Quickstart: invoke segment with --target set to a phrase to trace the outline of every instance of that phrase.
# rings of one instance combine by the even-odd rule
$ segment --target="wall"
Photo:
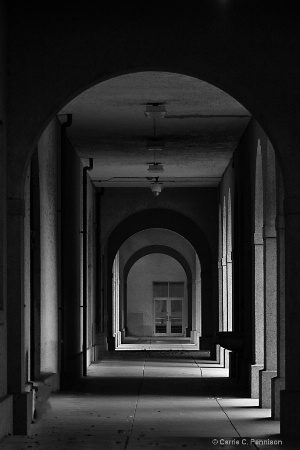
[[[25,340],[24,344],[25,348],[25,352],[26,376],[26,381],[29,381],[31,373],[30,372],[30,354],[31,350],[30,341],[31,309],[31,294],[30,271],[30,252],[31,244],[30,211],[30,195],[31,167],[29,167],[27,173],[25,181],[24,198],[24,267],[24,301],[25,309],[24,313],[25,329]]]
[[[7,29],[5,24],[6,14],[4,3],[1,0],[0,5],[0,441],[4,434],[12,432],[12,397],[7,396],[7,336],[6,313],[6,304],[7,298],[6,285],[7,281],[6,276],[7,264],[6,255],[7,257],[6,246],[7,239],[6,230],[6,133],[7,128],[6,123],[6,102],[7,82],[6,78],[7,68],[7,56],[6,49],[7,45],[6,34]]]
[[[153,328],[153,281],[184,281],[186,290],[186,275],[181,265],[175,259],[163,254],[151,254],[139,259],[132,267],[129,273],[127,284],[128,288],[127,301],[127,316],[128,336],[152,336]]]

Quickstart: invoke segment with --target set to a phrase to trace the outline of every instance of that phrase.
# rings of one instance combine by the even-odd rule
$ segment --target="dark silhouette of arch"
[[[155,208],[138,212],[130,216],[124,220],[113,230],[108,239],[106,251],[107,263],[107,299],[106,303],[108,348],[114,351],[114,338],[112,334],[112,292],[111,277],[114,258],[121,245],[131,236],[142,230],[153,228],[161,228],[170,230],[175,232],[187,239],[194,248],[198,256],[201,263],[201,275],[202,281],[201,286],[202,292],[201,296],[202,300],[202,334],[208,336],[213,335],[213,318],[214,310],[212,254],[210,246],[206,237],[200,228],[188,217],[176,211],[166,209]]]
[[[175,259],[183,268],[186,274],[187,280],[187,287],[188,313],[187,336],[190,336],[190,332],[192,328],[192,272],[190,267],[187,261],[181,253],[174,249],[170,247],[163,245],[150,245],[152,246],[147,246],[140,249],[130,256],[124,267],[124,323],[126,329],[127,311],[127,280],[130,270],[135,263],[140,259],[150,254],[158,253],[165,254]]]
[[[188,9],[182,1],[170,8],[162,6],[162,2],[141,5],[137,4],[132,8],[116,9],[113,2],[109,2],[100,14],[96,13],[100,7],[95,4],[92,9],[60,8],[58,13],[50,13],[46,22],[37,20],[25,6],[8,10],[15,18],[11,24],[11,45],[15,55],[10,71],[11,91],[17,93],[10,100],[12,111],[17,111],[12,117],[11,146],[23,163],[12,172],[12,183],[17,183],[25,169],[35,145],[50,120],[71,100],[88,88],[107,79],[128,73],[153,70],[184,74],[211,83],[234,97],[256,116],[273,142],[274,147],[282,146],[278,123],[283,122],[287,112],[277,104],[293,104],[296,108],[296,101],[291,94],[298,85],[292,77],[290,90],[278,93],[272,97],[273,85],[268,83],[270,71],[276,73],[275,80],[286,76],[286,46],[277,42],[276,29],[258,25],[265,24],[269,14],[268,8],[263,9],[260,2],[249,2],[245,20],[245,6],[235,5],[235,14],[231,15],[231,20],[223,22],[223,15],[212,1],[201,2],[199,15],[199,2],[191,2]],[[236,42],[245,36],[251,49],[245,58]],[[264,64],[266,52],[275,36],[277,52],[268,52],[269,64]],[[153,23],[164,32],[164,38],[158,33],[153,33]],[[28,29],[32,30],[25,40],[17,38]],[[188,23],[188,33],[176,24],[183,22]],[[25,64],[20,71],[22,61],[38,61],[42,64]],[[255,39],[250,39],[252,29],[256,30]],[[290,121],[291,132],[297,122]],[[26,89],[20,89],[25,78]],[[274,110],[278,119],[273,124]],[[77,33],[79,22],[82,32]],[[239,80],[248,79],[247,85]],[[74,25],[66,29],[65,23]],[[290,58],[295,58],[291,49]],[[19,60],[20,67],[14,65]],[[223,32],[219,33],[221,23]],[[45,71],[45,60],[48,65]],[[284,155],[284,147],[280,150]]]

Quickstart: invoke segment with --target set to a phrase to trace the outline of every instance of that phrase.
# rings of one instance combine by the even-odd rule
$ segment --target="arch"
[[[138,250],[129,258],[124,267],[124,314],[126,320],[127,296],[127,278],[130,270],[136,261],[147,255],[155,253],[159,253],[167,255],[175,259],[183,268],[186,274],[187,279],[188,309],[188,331],[191,331],[192,327],[192,272],[190,267],[187,261],[181,253],[174,249],[170,247],[163,245],[149,245],[151,246],[144,247]]]
[[[250,106],[248,102],[235,91],[234,86],[224,86],[221,80],[217,80],[213,77],[207,76],[204,74],[195,72],[194,70],[187,70],[179,65],[178,67],[178,62],[167,66],[139,66],[128,70],[122,69],[114,71],[109,74],[106,72],[101,74],[92,81],[90,81],[82,87],[79,87],[67,97],[61,99],[59,104],[55,105],[53,108],[44,119],[43,123],[40,124],[32,140],[29,144],[29,147],[23,161],[23,167],[21,171],[21,176],[18,178],[14,178],[14,182],[10,185],[12,189],[15,185],[22,192],[23,186],[25,179],[27,168],[30,163],[30,159],[37,144],[40,138],[47,127],[56,117],[63,107],[67,105],[72,100],[90,88],[110,79],[116,78],[123,75],[135,73],[151,71],[175,73],[192,77],[200,81],[204,81],[222,90],[233,98],[240,102],[253,116],[258,117],[258,124],[264,119],[260,114],[255,115],[250,101]],[[273,147],[277,154],[277,150],[276,142],[274,142]],[[272,137],[268,130],[268,138],[273,142]],[[22,180],[21,186],[18,186],[18,182],[19,178]],[[278,161],[280,165],[282,160],[278,154]],[[18,153],[22,156],[22,149],[19,149]],[[262,128],[267,129],[266,125],[262,123]],[[15,169],[12,172],[12,176],[14,176]],[[12,140],[16,137],[12,136]],[[26,145],[22,147],[26,149]],[[28,132],[26,137],[28,138]],[[43,114],[40,115],[42,118]]]
[[[176,232],[188,240],[195,250],[201,263],[202,287],[202,303],[206,307],[202,310],[206,312],[202,316],[202,330],[204,335],[212,335],[214,331],[213,329],[213,309],[215,300],[213,297],[213,284],[214,280],[212,262],[212,254],[210,246],[207,239],[201,229],[188,217],[176,211],[165,209],[155,208],[138,212],[130,216],[123,221],[113,230],[108,239],[106,251],[107,261],[107,320],[108,342],[109,349],[114,350],[114,343],[111,326],[112,320],[112,301],[111,276],[114,258],[124,241],[134,234],[140,231],[151,228],[164,228]]]
[[[134,234],[140,231],[151,228],[164,228],[175,232],[187,239],[194,248],[201,262],[202,271],[208,274],[212,274],[212,255],[210,245],[206,237],[200,228],[188,217],[178,212],[172,210],[159,208],[154,208],[138,212],[130,216],[123,221],[113,230],[108,239],[107,249],[108,269],[111,269],[115,255],[125,240]]]
[[[214,2],[203,2],[200,15],[197,2],[187,8],[179,2],[171,9],[162,7],[159,2],[153,2],[150,7],[137,5],[131,8],[114,7],[113,3],[100,10],[102,14],[93,13],[96,4],[87,10],[73,8],[66,10],[61,6],[58,14],[52,10],[46,21],[38,20],[23,7],[9,11],[16,19],[12,21],[11,34],[11,46],[15,56],[10,65],[10,88],[14,95],[9,97],[12,122],[10,129],[10,144],[15,156],[20,155],[20,167],[13,168],[11,188],[20,191],[22,186],[16,185],[24,173],[34,146],[48,124],[64,105],[90,87],[110,78],[123,74],[150,70],[165,71],[189,75],[212,84],[231,95],[247,108],[259,121],[273,143],[275,149],[286,150],[286,143],[277,124],[285,123],[286,110],[278,107],[282,103],[296,106],[296,97],[290,94],[297,85],[293,77],[290,92],[279,91],[276,96],[272,95],[274,88],[270,74],[274,77],[273,84],[286,76],[286,47],[276,47],[282,58],[268,51],[269,65],[264,65],[266,48],[270,49],[270,41],[275,38],[277,43],[276,27],[271,27],[265,10],[254,5],[247,9],[247,21],[244,20],[245,11],[237,3],[228,23],[225,11],[221,12]],[[239,36],[251,50],[245,58],[237,44]],[[33,42],[17,38],[29,29],[34,33]],[[297,130],[297,120],[289,122],[290,134],[293,137],[292,129]],[[183,21],[189,24],[187,35],[178,24]],[[159,32],[153,33],[153,23],[163,31],[164,40]],[[249,40],[253,29],[257,30],[255,40]],[[76,33],[80,22],[81,34]],[[256,67],[262,67],[263,71],[257,71]],[[72,28],[66,29],[66,22]],[[25,79],[27,89],[23,88]],[[247,83],[239,82],[248,79]],[[291,52],[291,60],[295,57]]]

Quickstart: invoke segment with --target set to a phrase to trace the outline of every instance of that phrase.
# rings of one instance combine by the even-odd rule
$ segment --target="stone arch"
[[[124,267],[124,314],[126,320],[127,296],[127,278],[130,270],[136,261],[147,255],[155,253],[159,253],[167,255],[175,259],[183,268],[186,274],[187,280],[187,289],[188,311],[188,332],[190,332],[192,328],[192,272],[190,267],[186,259],[181,253],[174,249],[168,246],[162,245],[150,245],[142,248],[138,250],[129,258]]]
[[[87,9],[59,7],[59,15],[56,10],[48,11],[46,20],[37,20],[39,11],[30,12],[24,7],[8,11],[15,19],[11,24],[11,47],[15,55],[10,64],[10,88],[13,95],[9,96],[11,123],[9,141],[13,155],[11,171],[10,198],[19,198],[22,194],[26,167],[37,141],[48,124],[64,105],[88,88],[107,79],[123,74],[149,70],[160,70],[189,75],[212,84],[230,94],[246,107],[258,120],[272,141],[275,149],[282,148],[282,154],[287,146],[279,124],[287,122],[284,118],[285,110],[278,107],[280,103],[288,105],[296,104],[296,99],[279,90],[273,96],[274,86],[269,80],[268,72],[275,68],[272,73],[280,80],[286,73],[286,59],[269,52],[269,42],[276,34],[276,27],[270,28],[267,11],[255,5],[247,8],[247,21],[244,20],[245,10],[237,5],[228,27],[226,12],[211,2],[203,2],[199,15],[199,4],[195,2],[187,8],[180,2],[170,8],[163,7],[159,1],[148,6],[135,3],[134,7],[116,8],[113,2],[99,12],[96,4]],[[293,135],[292,127],[296,132],[298,121],[289,122],[285,135]],[[239,36],[251,51],[241,55],[239,43]],[[185,28],[177,25],[187,20],[189,30],[188,35],[184,32]],[[153,22],[159,30],[163,30],[163,40],[160,32],[153,32]],[[276,48],[285,57],[286,47]],[[267,50],[269,59],[268,68],[264,63]],[[248,38],[256,28],[255,40]],[[263,26],[257,26],[259,20]],[[28,38],[20,39],[23,35]],[[214,16],[214,20],[207,19]],[[247,83],[240,81],[247,79]],[[258,71],[257,67],[264,68]]]
[[[114,258],[124,241],[134,234],[140,231],[151,228],[163,228],[176,232],[188,240],[195,250],[201,263],[202,289],[202,302],[205,313],[202,317],[202,334],[206,336],[212,336],[215,331],[213,328],[213,317],[214,311],[219,309],[215,307],[214,290],[214,286],[215,278],[213,274],[213,260],[210,246],[202,230],[190,219],[184,215],[172,210],[155,208],[150,210],[141,211],[130,216],[120,223],[112,232],[109,237],[106,250],[107,264],[107,321],[108,341],[110,350],[114,348],[111,325],[112,303],[111,276]]]

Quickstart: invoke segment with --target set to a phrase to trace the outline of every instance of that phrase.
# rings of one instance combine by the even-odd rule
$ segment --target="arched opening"
[[[212,290],[213,282],[210,252],[207,242],[202,232],[190,219],[174,211],[154,209],[137,213],[122,222],[113,232],[109,238],[107,250],[108,262],[108,284],[107,300],[115,295],[110,293],[110,261],[115,261],[114,255],[118,254],[123,249],[125,254],[130,255],[124,264],[124,269],[120,272],[125,287],[129,271],[133,264],[144,255],[155,253],[166,254],[176,259],[185,271],[187,279],[187,297],[188,303],[186,328],[185,335],[191,338],[191,342],[198,344],[201,331],[200,345],[204,349],[211,350],[214,330],[214,307],[212,303]],[[134,246],[134,238],[139,239],[141,248]],[[110,314],[111,302],[107,302],[107,314]],[[115,337],[111,341],[111,349],[115,349]],[[124,300],[125,309],[127,301],[125,293]],[[123,324],[126,329],[126,321],[124,320]],[[165,245],[169,241],[169,246]],[[136,251],[132,253],[134,247]]]
[[[215,334],[219,329],[220,313],[217,300],[217,280],[215,263],[217,259],[217,187],[222,180],[223,173],[230,166],[234,147],[249,120],[249,114],[241,111],[234,101],[228,107],[238,109],[239,126],[235,121],[235,114],[214,114],[218,125],[213,124],[209,114],[188,114],[183,110],[176,114],[170,109],[169,120],[178,126],[160,125],[163,143],[161,153],[166,155],[164,167],[170,168],[170,178],[163,180],[163,191],[160,197],[154,201],[149,188],[153,178],[145,176],[145,166],[156,165],[157,161],[146,162],[139,152],[143,146],[152,151],[153,142],[158,144],[151,134],[149,140],[149,125],[141,126],[133,120],[136,115],[135,109],[129,116],[123,112],[119,114],[124,120],[116,131],[113,116],[118,115],[123,106],[126,111],[131,99],[126,97],[124,106],[121,101],[117,108],[105,109],[108,104],[115,106],[108,94],[99,111],[98,102],[88,116],[82,106],[81,99],[75,100],[61,111],[64,120],[72,113],[80,125],[68,131],[69,139],[66,145],[70,148],[68,167],[72,166],[73,174],[77,172],[77,179],[70,184],[70,176],[63,181],[64,215],[64,239],[68,244],[63,263],[65,269],[62,286],[62,297],[67,301],[61,307],[62,314],[68,309],[68,316],[62,317],[62,346],[61,351],[66,371],[64,385],[68,384],[70,376],[75,373],[80,374],[83,366],[82,355],[87,352],[87,361],[97,360],[97,347],[113,350],[121,343],[121,322],[119,290],[120,282],[120,256],[118,252],[122,245],[132,234],[152,228],[163,228],[181,234],[193,245],[201,264],[201,277],[196,280],[195,289],[201,289],[201,322],[193,326],[193,307],[187,310],[187,330],[194,333],[195,341],[200,335],[200,348],[211,351],[212,359],[215,355]],[[237,279],[232,272],[232,209],[231,185],[222,198],[220,220],[222,279],[221,322],[222,332],[229,333],[243,330],[243,336],[249,346],[245,325],[247,319],[246,310],[251,312],[246,296],[234,296],[237,300],[234,313],[232,306],[233,291],[232,286],[233,278]],[[94,158],[94,167],[90,177],[88,198],[84,199],[81,195],[79,187],[81,166],[78,157],[84,165],[87,158]],[[89,201],[88,249],[83,250],[80,236],[84,219],[80,218],[81,208],[77,204]],[[222,132],[215,132],[232,125],[237,138],[225,149],[216,143],[222,138]],[[87,130],[82,116],[91,124],[98,113],[104,132],[99,134],[97,123],[92,126],[90,142],[84,143]],[[208,163],[200,165],[201,153],[198,149],[208,127],[208,134],[204,140],[206,148],[202,155],[214,160],[207,177]],[[88,270],[88,303],[84,304],[82,297],[82,272]],[[92,275],[94,262],[97,258],[92,249],[96,239],[98,256],[97,278],[101,278],[98,288]],[[241,270],[240,284],[245,284],[246,265],[250,263],[245,258],[242,248],[240,259],[245,266]],[[81,267],[82,251],[89,251],[88,267]],[[73,254],[74,272],[67,264],[67,254],[72,247]],[[67,226],[76,219],[77,228],[72,238]],[[132,123],[137,126],[139,137],[133,139],[130,128]],[[240,317],[239,327],[233,328],[233,317]],[[186,139],[185,134],[185,119],[191,129]],[[97,88],[86,94],[87,99],[94,97]],[[245,374],[249,358],[245,358],[242,363]],[[210,108],[211,93],[207,95],[206,108]],[[225,352],[225,366],[229,366],[229,353]],[[157,94],[152,106],[161,103]],[[198,121],[195,127],[201,130],[196,136],[193,121]],[[172,80],[172,74],[164,74],[162,78]],[[83,338],[86,334],[87,347],[82,348]],[[134,143],[138,152],[128,151]],[[248,223],[244,216],[239,219],[241,224]],[[73,297],[67,292],[69,288],[75,289]],[[83,308],[87,308],[87,322],[84,318]],[[98,197],[99,206],[95,207],[94,197]],[[132,173],[126,172],[126,164],[131,167]],[[241,200],[241,212],[247,207]],[[143,198],[141,191],[135,196],[136,189],[143,189]],[[122,140],[117,134],[121,132],[125,132]],[[194,307],[200,315],[198,302]],[[110,205],[104,204],[110,195]],[[104,227],[102,221],[109,217]],[[112,145],[114,133],[117,138]],[[243,228],[241,236],[246,239]],[[201,123],[208,118],[210,123]],[[229,345],[225,350],[233,350]],[[62,135],[66,140],[65,129]],[[124,190],[112,193],[115,189]],[[141,160],[144,166],[141,172]],[[238,244],[243,248],[244,242]],[[205,233],[201,230],[204,224]],[[197,84],[200,80],[192,80]]]
[[[185,274],[186,282],[185,286],[187,303],[186,308],[186,330],[181,333],[189,336],[192,329],[192,310],[193,306],[192,301],[192,288],[193,278],[192,271],[185,257],[175,249],[164,245],[152,245],[150,246],[144,247],[134,253],[127,261],[124,267],[124,327],[126,330],[126,324],[127,302],[128,297],[127,293],[128,285],[128,276],[131,269],[136,262],[147,255],[154,254],[161,254],[166,255],[173,259],[175,259],[182,268]],[[168,264],[159,260],[159,257],[156,263],[164,266]],[[150,335],[152,335],[151,331]]]
[[[177,337],[186,337],[186,333],[188,313],[187,284],[187,279],[186,274],[181,264],[174,258],[168,255],[161,253],[151,253],[140,258],[133,264],[129,271],[127,281],[127,335],[130,337],[164,337],[168,338]]]
[[[2,2],[0,8],[1,23],[0,56],[0,158],[1,162],[0,225],[0,288],[0,414],[9,420],[0,423],[0,430],[24,434],[29,433],[31,404],[35,382],[40,383],[39,394],[48,383],[29,379],[39,365],[57,377],[66,370],[78,377],[93,357],[93,343],[106,346],[107,325],[111,318],[107,313],[108,274],[112,267],[107,244],[110,234],[125,219],[141,210],[158,209],[173,210],[187,217],[203,231],[211,251],[211,267],[201,271],[203,278],[211,278],[200,287],[206,291],[206,304],[214,323],[204,320],[201,342],[211,345],[211,330],[223,330],[223,314],[227,313],[227,338],[233,341],[227,345],[236,363],[239,383],[251,388],[254,397],[258,376],[261,386],[261,405],[271,405],[273,417],[279,417],[279,392],[282,388],[282,432],[297,437],[300,418],[299,367],[300,266],[299,121],[299,46],[297,16],[291,8],[286,12],[280,3],[270,6],[263,2],[216,1],[176,2],[171,6],[158,2],[117,5],[112,1],[86,7],[62,3],[59,7],[48,5],[47,12],[42,4],[28,9],[28,3]],[[148,180],[147,192],[151,196],[150,185],[165,183],[160,197],[150,200],[119,185],[121,200],[108,207],[107,198],[116,200],[110,189],[116,189],[103,183],[110,169],[117,166],[102,163],[119,147],[118,172],[111,177],[122,178],[126,162],[137,170],[132,176],[146,178],[149,173],[140,175],[139,156],[146,135],[140,133],[137,139],[132,139],[129,152],[111,138],[107,117],[99,110],[84,123],[81,116],[73,113],[73,127],[67,134],[56,120],[56,115],[72,101],[90,95],[85,90],[100,83],[105,91],[106,81],[125,75],[153,70],[183,75],[211,83],[239,100],[255,117],[234,143],[237,117],[231,117],[233,129],[227,126],[228,104],[208,99],[203,91],[191,101],[186,82],[171,95],[143,98],[131,109],[144,110],[145,103],[168,103],[172,97],[174,108],[168,122],[173,124],[165,154],[176,147],[178,160],[169,154],[168,166],[173,159],[182,178],[187,178],[186,168],[194,169],[197,177],[211,178],[217,176],[214,196],[204,191],[212,186],[200,184],[193,193],[191,186],[171,192],[172,180]],[[60,152],[60,132],[69,139],[70,157],[58,170],[51,162],[40,159],[40,207],[33,206],[35,214],[40,208],[40,252],[29,251],[29,207],[27,170],[37,145],[47,151],[55,141]],[[81,212],[81,165],[90,156],[95,159],[100,128],[106,136],[101,141],[99,184],[94,188],[91,175],[88,180],[87,234]],[[260,224],[256,235],[256,149],[259,141],[262,149],[264,211],[261,237]],[[229,191],[231,196],[232,234],[232,255],[218,250],[217,210],[220,203],[220,231],[221,235],[223,198],[227,206],[227,248],[229,244]],[[108,92],[117,116],[123,107],[123,89]],[[41,320],[37,320],[30,314],[40,303],[31,298],[29,291],[37,282],[36,299],[41,292]],[[122,133],[112,133],[120,142],[129,143],[132,129],[124,121]],[[62,203],[53,205],[52,186],[64,190]],[[230,332],[230,268],[232,264],[233,327]],[[158,154],[156,160],[144,158],[155,168],[167,167]],[[276,169],[268,139],[272,143],[284,177]],[[214,114],[218,116],[218,133],[212,133],[211,119]],[[211,158],[214,154],[224,165],[216,167]],[[182,134],[184,123],[189,124],[191,135]],[[195,140],[193,122],[197,122],[200,132]],[[93,211],[93,195],[101,206]],[[37,340],[43,354],[33,352]],[[98,102],[95,96],[89,99],[90,107]],[[96,140],[85,139],[87,129]],[[263,291],[257,293],[259,283],[263,281]],[[183,155],[192,163],[183,165]],[[41,282],[36,271],[40,262]],[[44,174],[48,182],[41,189]],[[38,204],[37,195],[30,204]],[[39,142],[49,137],[45,146]],[[219,305],[217,299],[219,271]],[[85,258],[88,267],[81,267]],[[263,371],[258,368],[263,360]],[[126,447],[131,437],[128,433]]]

